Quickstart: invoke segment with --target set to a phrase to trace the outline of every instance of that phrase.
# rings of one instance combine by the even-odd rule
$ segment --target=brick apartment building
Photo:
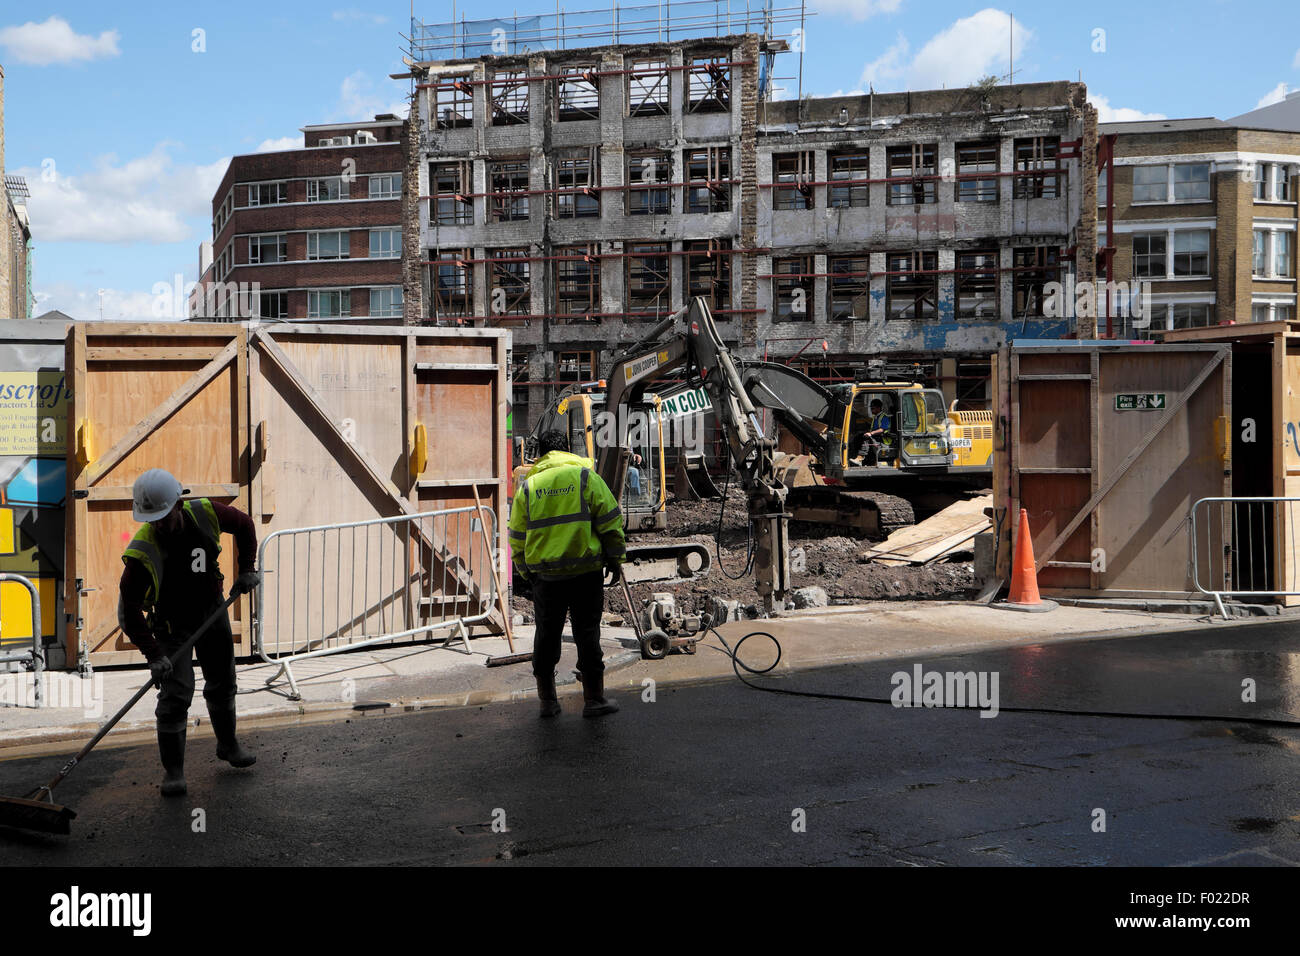
[[[1152,312],[1149,326],[1137,325],[1117,307],[1110,326],[1118,336],[1230,323],[1289,320],[1297,318],[1297,175],[1300,171],[1300,97],[1293,93],[1286,101],[1224,121],[1208,118],[1101,124],[1099,145],[1098,234],[1100,271],[1105,275],[1107,258],[1111,260],[1110,278],[1125,283],[1148,282]],[[1098,320],[1104,335],[1105,318]]]
[[[597,377],[615,353],[696,294],[708,298],[724,336],[742,355],[794,362],[820,378],[844,380],[878,359],[912,365],[955,398],[964,380],[973,399],[983,398],[989,354],[1011,337],[1060,337],[1074,324],[1044,315],[1042,285],[1069,272],[1088,280],[1095,266],[1095,116],[1081,84],[1059,83],[773,102],[772,61],[788,45],[769,31],[563,49],[542,23],[523,52],[489,52],[488,20],[479,44],[474,23],[460,24],[450,44],[435,28],[415,29],[414,67],[418,197],[406,235],[419,237],[421,274],[407,280],[407,321],[503,325],[513,328],[515,428],[520,431],[563,383]],[[638,7],[618,11],[624,34]]]
[[[216,320],[232,317],[321,321],[366,318],[401,322],[403,311],[402,266],[402,217],[404,170],[406,163],[405,121],[387,113],[366,122],[305,126],[302,148],[233,157],[213,200],[211,264],[201,250],[201,280],[190,302],[190,318]]]

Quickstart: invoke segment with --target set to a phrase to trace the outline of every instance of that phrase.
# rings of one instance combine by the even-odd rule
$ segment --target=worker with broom
[[[583,717],[595,717],[617,712],[618,705],[604,696],[604,666],[600,643],[600,624],[604,603],[603,570],[617,575],[626,556],[621,512],[612,491],[594,470],[592,460],[569,453],[565,433],[553,429],[538,437],[541,455],[514,497],[509,523],[515,573],[532,584],[536,623],[533,652],[533,667],[542,718],[560,714],[554,671],[560,659],[562,633],[567,614],[571,621],[585,701]]]
[[[180,500],[189,491],[166,470],[150,468],[133,485],[133,519],[143,523],[123,553],[124,570],[120,581],[119,622],[123,631],[145,655],[159,693],[156,711],[158,744],[165,775],[160,789],[164,796],[185,795],[184,761],[187,717],[194,690],[193,660],[187,651],[174,665],[170,659],[200,624],[224,604],[223,579],[218,566],[221,532],[233,534],[237,545],[238,575],[231,589],[232,596],[253,591],[261,576],[255,571],[256,533],[252,519],[240,510],[203,498]],[[236,684],[233,641],[228,615],[223,611],[194,645],[205,681],[204,696],[217,743],[216,756],[236,767],[250,767],[257,759],[240,745],[236,736]]]

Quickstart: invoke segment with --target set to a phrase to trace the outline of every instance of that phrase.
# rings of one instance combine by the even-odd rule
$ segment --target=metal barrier
[[[1190,517],[1192,577],[1197,590],[1213,597],[1221,614],[1228,619],[1222,598],[1238,596],[1270,597],[1300,595],[1300,552],[1296,551],[1298,514],[1294,509],[1300,497],[1206,497],[1192,504]],[[1283,548],[1293,557],[1282,562]],[[1274,575],[1285,572],[1286,581]]]
[[[23,575],[0,572],[0,583],[7,581],[18,583],[24,586],[30,594],[30,599],[32,630],[32,646],[21,651],[0,652],[0,663],[20,661],[27,662],[34,674],[34,702],[36,707],[42,706],[43,690],[44,652],[41,639],[42,621],[39,592],[35,584]],[[3,637],[3,627],[0,623],[0,637]]]
[[[294,699],[300,698],[291,663],[449,628],[446,644],[459,636],[467,654],[472,652],[468,627],[489,617],[497,600],[491,570],[497,558],[495,512],[469,506],[411,515],[276,531],[259,545],[258,568],[264,573],[255,595],[255,650],[264,661],[281,664],[268,686],[285,674]]]

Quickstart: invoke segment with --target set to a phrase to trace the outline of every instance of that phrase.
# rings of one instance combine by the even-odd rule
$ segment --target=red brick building
[[[367,122],[305,126],[303,148],[233,157],[213,200],[212,265],[200,279],[200,294],[191,297],[191,319],[250,318],[321,321],[358,318],[389,319],[401,325],[403,310],[402,281],[402,191],[405,162],[404,121],[388,113]]]

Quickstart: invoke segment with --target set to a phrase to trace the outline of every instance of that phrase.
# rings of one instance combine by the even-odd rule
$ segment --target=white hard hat
[[[138,522],[150,522],[158,520],[170,513],[181,495],[187,494],[189,490],[183,487],[177,479],[165,470],[155,468],[145,472],[138,477],[133,486],[133,519]]]

